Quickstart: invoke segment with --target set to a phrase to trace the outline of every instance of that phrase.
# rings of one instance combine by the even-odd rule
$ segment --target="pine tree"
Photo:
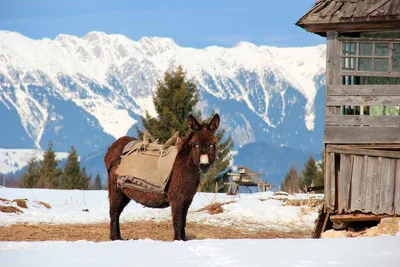
[[[313,182],[314,186],[323,186],[324,184],[324,176],[325,168],[324,151],[322,151],[321,156],[321,161],[318,161],[317,164],[317,175],[314,181]],[[323,193],[323,190],[319,190],[315,192],[318,193]]]
[[[60,186],[59,187],[63,189],[80,189],[81,180],[84,178],[81,176],[80,163],[78,160],[78,155],[76,149],[72,146],[65,165],[64,170],[61,176]]]
[[[155,95],[153,99],[154,106],[159,118],[154,118],[149,115],[149,113],[146,113],[145,117],[141,117],[143,126],[153,136],[161,143],[166,142],[177,130],[181,135],[188,132],[188,128],[187,119],[190,114],[196,114],[195,107],[199,100],[198,90],[195,81],[186,79],[186,74],[180,65],[175,72],[165,72],[163,81],[158,81]],[[141,137],[141,131],[136,127],[139,136]]]
[[[224,182],[227,182],[229,178],[228,172],[230,172],[229,166],[232,160],[232,156],[231,151],[234,145],[232,138],[229,135],[224,141],[225,133],[227,132],[223,129],[217,131],[216,136],[218,140],[217,151],[217,159],[214,167],[210,169],[204,177],[202,177],[202,181],[200,187],[200,191],[205,192],[215,192],[215,183],[219,184],[218,185],[218,192],[224,192],[225,190]]]
[[[310,158],[308,160],[305,164],[305,168],[306,169],[302,170],[302,178],[300,182],[300,189],[304,191],[307,186],[311,186],[313,183],[315,187],[315,184],[314,183],[317,179],[318,172],[317,167],[317,165],[313,157],[311,155]]]
[[[29,160],[27,169],[26,170],[21,179],[22,183],[22,187],[27,188],[36,188],[38,182],[39,176],[39,164],[35,156],[34,156]]]
[[[91,184],[91,189],[94,190],[101,190],[102,188],[101,179],[99,174],[97,174],[94,181],[93,182],[92,186]]]
[[[80,172],[81,176],[81,177],[75,187],[75,189],[79,189],[86,190],[89,188],[89,182],[92,178],[92,176],[87,174],[85,167],[83,167]]]
[[[48,146],[48,150],[46,151],[45,151],[43,160],[40,165],[39,172],[39,177],[37,185],[38,188],[57,188],[59,185],[59,179],[61,172],[61,170],[57,167],[59,162],[55,159],[56,155],[52,148],[53,146],[52,142],[50,142]]]
[[[299,190],[299,177],[297,171],[292,163],[290,168],[285,177],[283,182],[281,184],[281,190],[291,193],[298,192]]]
[[[177,130],[182,135],[186,134],[189,130],[187,121],[188,115],[193,114],[196,118],[201,118],[201,112],[195,109],[196,105],[199,100],[199,95],[197,85],[194,80],[190,80],[186,79],[186,74],[180,65],[175,72],[166,72],[163,81],[159,81],[157,86],[155,95],[152,100],[159,118],[153,118],[147,112],[145,117],[142,117],[142,124],[154,138],[159,139],[159,143],[163,143],[171,137]],[[222,181],[228,180],[228,168],[232,159],[231,150],[234,144],[231,136],[225,137],[226,131],[221,129],[216,132],[216,136],[219,142],[217,149],[217,158],[214,168],[209,170],[208,174],[203,179],[203,185],[202,190],[215,192],[215,182],[219,182],[220,190],[224,189]],[[141,137],[141,131],[136,127],[139,137]]]

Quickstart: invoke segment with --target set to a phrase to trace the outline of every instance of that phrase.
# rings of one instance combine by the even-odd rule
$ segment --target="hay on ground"
[[[23,211],[17,208],[18,207],[10,206],[0,206],[0,212],[7,213],[23,213]]]
[[[18,207],[23,208],[28,208],[27,204],[26,203],[27,199],[15,199],[11,202],[15,202],[16,203]]]
[[[9,204],[10,202],[10,200],[4,198],[0,198],[0,202],[1,201],[6,204]]]
[[[323,202],[323,199],[289,199],[291,200],[287,200],[283,205],[284,206],[303,206],[316,207],[320,206]]]
[[[51,209],[52,208],[51,205],[45,202],[41,201],[35,201],[35,202],[40,204],[47,208],[47,209]]]
[[[206,211],[210,214],[215,215],[213,214],[218,214],[223,212],[223,210],[222,206],[226,204],[229,204],[237,202],[233,200],[232,201],[226,202],[221,202],[223,203],[218,202],[210,204],[198,210],[197,211],[197,212]]]

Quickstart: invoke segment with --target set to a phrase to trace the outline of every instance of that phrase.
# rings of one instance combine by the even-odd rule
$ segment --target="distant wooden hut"
[[[325,146],[325,181],[324,185],[325,199],[325,212],[321,218],[319,228],[315,234],[315,238],[331,224],[335,227],[357,221],[365,221],[378,220],[385,216],[400,216],[400,65],[400,0],[320,0],[295,24],[309,31],[327,38],[326,71],[326,109],[324,142]]]
[[[265,191],[271,186],[266,182],[262,182],[261,178],[262,172],[256,172],[252,170],[245,166],[239,166],[238,168],[238,172],[236,173],[227,173],[232,177],[232,181],[227,183],[225,183],[229,185],[228,192],[228,194],[237,194],[240,186],[244,186],[248,188],[250,186],[257,186],[259,192]]]

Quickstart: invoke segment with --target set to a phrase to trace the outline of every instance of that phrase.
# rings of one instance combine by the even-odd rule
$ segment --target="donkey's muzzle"
[[[208,163],[200,163],[199,165],[199,169],[203,172],[207,172],[210,166],[210,164]]]

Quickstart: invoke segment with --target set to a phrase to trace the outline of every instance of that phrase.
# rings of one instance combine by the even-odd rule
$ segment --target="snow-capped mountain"
[[[127,134],[135,135],[134,125],[140,122],[140,116],[147,110],[154,114],[151,97],[158,80],[162,78],[165,71],[174,69],[180,64],[198,83],[203,97],[199,106],[206,114],[214,108],[222,114],[222,125],[233,135],[237,149],[252,142],[262,142],[316,152],[322,149],[324,80],[325,66],[325,46],[298,48],[281,48],[261,46],[243,42],[231,48],[211,47],[200,49],[181,47],[170,38],[144,37],[137,42],[122,35],[110,35],[100,32],[90,32],[81,38],[69,35],[60,35],[53,39],[34,40],[15,32],[0,31],[0,124],[4,130],[0,132],[0,147],[15,148],[46,148],[49,141],[53,140],[55,151],[69,151],[71,144],[76,147],[80,155],[87,155],[109,146],[114,139]]]
[[[0,148],[0,167],[1,173],[14,173],[19,170],[25,167],[29,161],[33,157],[37,160],[43,160],[44,152],[36,149],[6,149]],[[56,160],[62,161],[68,157],[68,153],[62,152],[56,152]]]

